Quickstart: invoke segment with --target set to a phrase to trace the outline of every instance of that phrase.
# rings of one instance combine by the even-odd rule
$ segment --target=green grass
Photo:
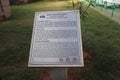
[[[34,17],[34,13],[37,11],[49,11],[56,10],[54,11],[61,10],[70,10],[74,8],[69,7],[67,6],[69,5],[64,2],[38,2],[34,3],[26,4],[24,5],[12,6],[12,16],[8,19],[1,22],[0,23],[0,79],[3,80],[42,80],[43,74],[45,70],[45,68],[27,68],[27,64],[29,55],[30,44],[32,31]],[[82,77],[83,80],[120,80],[120,25],[117,23],[111,20],[100,14],[92,9],[89,9],[88,12],[89,14],[86,21],[85,22],[81,21],[82,26],[83,44],[84,48],[88,48],[92,50],[93,52],[93,60],[94,64],[93,67],[85,70]],[[87,30],[87,33],[83,32]]]
[[[87,30],[87,32],[86,36],[83,36],[83,38],[84,44],[83,42],[84,47],[91,48],[93,51],[94,60],[93,58],[94,63],[94,67],[85,71],[83,79],[88,80],[120,80],[120,49],[120,32],[120,25],[117,23],[111,20],[110,20],[104,16],[103,16],[97,12],[91,9],[89,9],[89,16],[85,23],[82,22],[82,31]],[[85,38],[87,39],[84,39]],[[88,40],[90,41],[87,41]]]

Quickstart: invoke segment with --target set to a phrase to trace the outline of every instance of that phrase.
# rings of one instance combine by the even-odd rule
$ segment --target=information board
[[[80,20],[79,11],[77,10],[74,10],[70,11],[59,11],[41,12],[36,12],[35,15],[33,30],[31,44],[29,60],[28,65],[30,67],[72,67],[83,66],[83,55],[82,48],[81,33]]]

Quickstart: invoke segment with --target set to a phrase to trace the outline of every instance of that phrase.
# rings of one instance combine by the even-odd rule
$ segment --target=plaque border
[[[49,11],[39,12],[35,12],[34,20],[33,29],[31,40],[30,49],[29,53],[30,51],[29,56],[28,67],[83,67],[84,65],[83,52],[82,43],[82,39],[81,28],[80,24],[81,26],[80,19],[80,15],[79,10],[69,10],[65,11]],[[32,64],[31,62],[32,58],[32,54],[33,44],[32,43],[34,42],[35,38],[34,39],[35,35],[34,37],[35,33],[35,29],[37,17],[38,14],[47,12],[48,13],[61,12],[73,12],[74,11],[78,12],[77,17],[76,15],[77,19],[76,17],[77,21],[78,25],[77,23],[78,27],[78,35],[77,33],[78,37],[78,39],[79,49],[80,47],[79,51],[79,55],[81,62],[81,64],[73,65],[75,64],[70,65],[56,64]]]

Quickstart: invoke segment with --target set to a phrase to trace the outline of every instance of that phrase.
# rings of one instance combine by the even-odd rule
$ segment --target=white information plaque
[[[81,37],[81,33],[80,20],[79,11],[77,10],[73,10],[71,11],[59,11],[41,12],[36,12],[35,15],[33,31],[32,36],[30,52],[29,58],[28,67],[77,67],[84,66],[83,59],[82,44]]]

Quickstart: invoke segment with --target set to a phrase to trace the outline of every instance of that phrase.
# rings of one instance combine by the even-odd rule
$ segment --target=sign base
[[[67,68],[50,68],[49,72],[52,79],[53,80],[67,80],[67,75],[68,77],[67,72]]]

